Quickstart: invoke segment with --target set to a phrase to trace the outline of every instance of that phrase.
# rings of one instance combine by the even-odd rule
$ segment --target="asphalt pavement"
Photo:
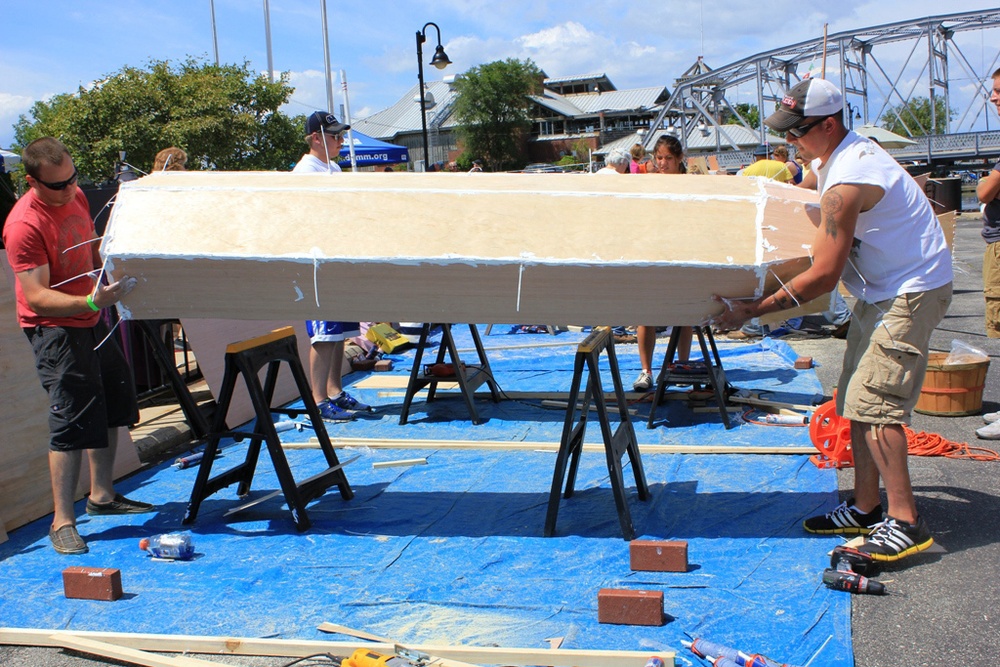
[[[910,469],[918,506],[937,543],[933,549],[886,568],[877,578],[889,587],[889,596],[853,596],[852,612],[854,658],[857,667],[905,667],[948,665],[992,667],[1000,654],[1000,585],[996,580],[1000,558],[1000,463],[910,456]],[[956,339],[985,351],[992,361],[984,392],[983,412],[1000,410],[1000,340],[987,339],[984,333],[981,267],[984,246],[980,236],[978,215],[966,214],[959,217],[954,248],[955,296],[948,314],[932,337],[932,350],[948,351]],[[6,667],[92,667],[126,664],[53,649],[0,646],[0,663]],[[981,416],[949,417],[915,414],[912,426],[915,430],[938,434],[948,439],[998,451],[1000,441],[978,441],[974,431],[983,424]],[[800,355],[813,357],[821,384],[829,398],[840,372],[844,341],[825,337],[788,341]],[[289,663],[288,659],[211,656],[214,662],[269,667]],[[853,472],[848,468],[837,473],[843,501],[851,495]]]

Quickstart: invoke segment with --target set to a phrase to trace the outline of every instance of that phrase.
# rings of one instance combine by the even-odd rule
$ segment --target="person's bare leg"
[[[115,496],[113,468],[118,444],[119,428],[108,428],[108,446],[104,448],[87,450],[90,474],[90,498],[93,503],[105,504],[114,500]]]
[[[317,405],[328,398],[327,391],[329,377],[331,372],[330,366],[333,355],[333,349],[334,343],[318,342],[310,345],[309,358],[309,364],[312,396]]]
[[[76,525],[76,518],[74,508],[74,499],[76,487],[79,478],[82,458],[82,451],[50,451],[48,457],[54,505],[54,512],[52,528],[57,529],[67,525]]]
[[[851,420],[850,426],[854,464],[854,492],[855,506],[861,511],[866,513],[872,510],[881,503],[880,496],[880,480],[879,471],[876,465],[869,447],[867,435],[870,425]]]
[[[881,477],[886,492],[888,503],[887,512],[889,516],[910,523],[916,523],[918,516],[908,469],[908,445],[906,435],[902,426],[897,424],[867,426],[864,430],[864,438],[873,467],[877,468],[877,476]],[[857,453],[855,449],[855,465],[857,468]],[[865,493],[871,493],[869,488]]]
[[[678,344],[676,352],[676,359],[678,363],[686,363],[689,361],[692,344],[693,329],[689,326],[681,327],[681,331],[678,338]]]
[[[652,375],[651,371],[652,367],[652,359],[655,347],[656,337],[656,330],[654,326],[637,326],[637,339],[641,370]]]
[[[329,356],[329,366],[326,384],[327,397],[337,397],[342,391],[342,381],[343,361],[345,344],[344,340],[332,343],[327,343],[332,347]]]

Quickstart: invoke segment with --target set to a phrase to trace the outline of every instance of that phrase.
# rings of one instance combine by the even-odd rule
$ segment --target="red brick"
[[[630,542],[630,567],[634,571],[684,572],[688,571],[688,543],[684,541],[634,540]]]
[[[663,591],[621,589],[600,589],[598,597],[598,623],[629,625],[658,626],[664,625],[665,621],[663,611]]]
[[[64,595],[68,598],[89,599],[96,600],[113,601],[122,597],[123,593],[120,570],[115,568],[103,568],[72,566],[63,570]]]
[[[801,356],[803,357],[798,357],[794,363],[794,369],[809,369],[813,367],[813,358],[810,356]]]
[[[374,371],[378,372],[389,371],[393,370],[393,361],[389,359],[381,359],[376,362],[374,366]]]

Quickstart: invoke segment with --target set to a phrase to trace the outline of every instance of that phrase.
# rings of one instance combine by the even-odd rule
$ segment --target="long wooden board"
[[[136,276],[140,283],[122,302],[127,314],[135,318],[324,319],[498,323],[504,322],[697,324],[722,311],[712,294],[750,298],[805,269],[819,216],[817,193],[768,181],[739,177],[602,178],[567,174],[345,174],[337,176],[278,173],[162,172],[122,185],[101,250],[115,272]]]
[[[390,643],[368,642],[345,642],[175,635],[138,634],[90,631],[62,631],[10,628],[0,628],[0,644],[38,646],[63,646],[63,635],[67,635],[144,651],[179,652],[213,654],[300,657],[325,652],[346,656],[360,647],[386,654],[394,654],[396,644]],[[582,649],[546,649],[405,644],[408,650],[442,658],[478,664],[528,665],[548,665],[554,667],[643,667],[651,654],[645,651],[586,650]],[[670,651],[656,652],[668,666],[674,666],[674,653]]]
[[[456,440],[410,439],[403,440],[338,437],[330,437],[331,444],[336,448],[355,447],[362,447],[374,449],[405,449],[482,450],[558,452],[559,442]],[[668,453],[709,454],[816,454],[816,449],[812,447],[792,446],[690,445],[639,444],[640,452],[644,454]],[[283,442],[282,447],[286,449],[310,449],[319,447],[318,439],[312,438],[306,442]],[[584,443],[582,447],[583,451],[601,452],[605,450],[603,443]]]

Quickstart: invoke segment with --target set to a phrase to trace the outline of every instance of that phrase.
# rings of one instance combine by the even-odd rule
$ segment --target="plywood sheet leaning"
[[[294,326],[297,346],[301,363],[308,374],[308,358],[309,340],[304,321],[286,322],[262,321],[185,319],[182,323],[187,338],[204,378],[217,401],[220,394],[225,372],[225,349],[229,344],[251,339],[285,326]],[[226,417],[227,424],[233,428],[257,417],[246,386],[245,378],[240,377],[237,382]],[[300,395],[287,364],[281,363],[272,399],[272,406],[278,406],[299,399]],[[259,373],[260,383],[264,384],[267,370],[265,366]]]
[[[0,535],[52,512],[53,504],[48,464],[48,399],[38,380],[30,344],[17,323],[13,273],[4,252],[0,251],[0,386],[0,423],[3,429],[2,444],[0,451],[0,529]],[[130,473],[141,467],[136,450],[127,429],[119,429],[119,441],[115,469],[116,478]],[[85,456],[77,492],[78,500],[89,490],[89,475]]]
[[[343,174],[335,176],[279,173],[162,172],[122,185],[100,252],[116,272],[138,277],[138,286],[123,302],[125,315],[137,318],[322,319],[397,321],[699,324],[722,310],[711,295],[751,296],[805,269],[819,214],[816,193],[768,181],[738,177],[673,176],[621,178],[568,174]]]

